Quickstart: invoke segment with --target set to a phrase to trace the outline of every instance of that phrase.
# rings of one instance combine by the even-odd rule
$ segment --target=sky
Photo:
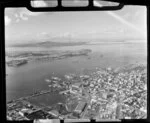
[[[64,41],[59,39],[65,39],[67,38],[79,40],[80,39],[119,39],[124,40],[125,38],[129,38],[146,39],[146,30],[147,32],[146,25],[146,7],[142,6],[125,6],[123,9],[115,11],[99,11],[77,12],[32,12],[25,8],[5,8],[5,38],[7,44],[17,43],[32,42],[38,42],[48,40],[55,41],[52,39],[58,39],[59,42]],[[47,6],[51,4],[41,0],[39,3],[35,3],[35,5],[40,6]],[[94,5],[100,6],[104,3],[95,0]],[[74,0],[76,3],[80,0]]]

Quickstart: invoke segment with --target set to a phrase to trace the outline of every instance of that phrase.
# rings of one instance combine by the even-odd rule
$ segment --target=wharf
[[[59,92],[59,94],[67,94],[65,93],[70,92],[70,90],[67,90]]]
[[[17,101],[26,100],[30,99],[30,98],[42,95],[54,92],[58,92],[58,90],[46,90],[42,91],[38,93],[34,93],[31,95],[24,97],[19,98],[19,99],[14,100],[12,101]],[[59,94],[65,94],[70,91],[68,90],[64,90],[66,91],[60,91]]]

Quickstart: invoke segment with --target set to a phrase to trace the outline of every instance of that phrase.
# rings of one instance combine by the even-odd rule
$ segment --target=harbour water
[[[12,49],[14,48],[8,49],[11,51],[16,50],[20,51],[25,50],[23,51],[28,50],[30,49],[31,51],[36,50],[63,50],[61,51],[70,50],[91,49],[92,51],[93,52],[88,55],[90,56],[80,56],[63,59],[59,60],[49,61],[45,60],[41,61],[34,61],[19,67],[10,67],[6,66],[6,72],[8,75],[6,78],[6,93],[7,101],[25,96],[29,95],[29,94],[33,93],[34,90],[45,90],[49,88],[49,83],[45,82],[45,79],[48,78],[50,79],[52,76],[56,76],[62,78],[63,78],[65,74],[74,73],[86,73],[87,70],[91,70],[96,68],[97,67],[101,67],[103,68],[110,67],[114,68],[121,67],[128,64],[141,63],[146,63],[147,59],[147,45],[144,41],[144,43],[140,42],[136,43],[132,42],[133,43],[112,43],[94,44],[78,46],[56,47],[50,48],[52,49],[44,48],[18,48]],[[63,102],[65,98],[61,95],[57,94],[48,94],[43,97],[37,98],[31,101],[34,102],[40,102],[44,105],[51,105],[58,102]]]

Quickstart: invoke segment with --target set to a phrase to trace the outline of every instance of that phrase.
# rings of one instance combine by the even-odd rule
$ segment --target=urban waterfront
[[[146,23],[147,11],[145,6],[129,6],[131,5],[122,7],[122,10],[110,11],[84,11],[76,12],[72,11],[64,12],[30,12],[26,7],[8,8],[5,9],[5,43],[6,91],[6,110],[7,120],[13,121],[28,120],[32,120],[37,121],[47,119],[61,119],[69,123],[69,120],[76,120],[80,119],[85,120],[95,119],[96,121],[103,120],[109,120],[113,121],[123,119],[147,119],[147,82],[148,78],[147,61],[147,21]],[[96,8],[106,4],[102,1],[94,0],[93,4]],[[45,1],[35,1],[37,5],[51,5],[51,1]],[[81,0],[72,0],[72,5],[77,4]]]
[[[78,46],[72,46],[74,47],[75,50],[86,49],[90,49],[92,52],[85,56],[81,56],[71,57],[63,59],[59,59],[51,61],[46,60],[29,62],[29,63],[24,65],[13,68],[6,66],[6,72],[8,75],[6,78],[6,84],[7,108],[8,110],[7,115],[9,120],[26,120],[39,118],[49,118],[53,119],[57,118],[62,119],[74,119],[78,118],[85,119],[93,118],[98,119],[104,119],[141,118],[145,118],[147,115],[146,106],[147,98],[146,100],[147,90],[147,70],[146,61],[147,57],[146,50],[146,43],[119,43],[117,44],[105,44]],[[39,93],[44,90],[51,92],[28,99],[20,99],[18,98],[23,98],[33,94]],[[70,47],[62,47],[58,50],[66,51],[72,49],[73,49],[70,45]],[[123,115],[116,115],[119,111]],[[65,90],[68,91],[65,93],[59,93]],[[130,105],[125,103],[130,101]],[[137,95],[138,98],[134,97],[133,95]],[[135,115],[130,116],[131,112]],[[56,50],[59,48],[51,48]],[[119,96],[121,100],[117,100]],[[113,106],[113,109],[108,109]],[[18,101],[14,101],[17,99],[19,99]],[[139,100],[136,102],[137,98]],[[139,101],[141,105],[138,104]],[[133,89],[130,87],[133,86]]]
[[[147,52],[146,43],[124,44],[113,44],[113,46],[110,42],[110,44],[97,45],[97,46],[93,45],[77,46],[73,48],[74,47],[67,47],[55,48],[51,49],[61,50],[63,51],[72,49],[76,50],[84,48],[91,49],[92,53],[87,56],[83,56],[75,57],[64,59],[52,61],[42,60],[44,61],[35,61],[19,67],[14,68],[8,67],[6,64],[6,74],[8,74],[7,79],[6,77],[7,96],[7,100],[9,100],[20,97],[25,96],[31,93],[35,90],[49,89],[48,88],[48,87],[44,80],[46,79],[44,78],[50,78],[51,76],[55,76],[55,75],[62,78],[65,74],[72,73],[77,73],[77,74],[88,71],[93,69],[93,70],[97,67],[105,68],[110,67],[114,68],[121,67],[128,64],[133,64],[137,62],[145,64],[147,59]],[[12,50],[9,51],[12,51],[17,50],[17,48],[16,48]],[[30,48],[30,50],[34,50],[34,49],[35,48]],[[40,51],[40,47],[35,49],[39,49]],[[22,92],[19,91],[22,90]]]

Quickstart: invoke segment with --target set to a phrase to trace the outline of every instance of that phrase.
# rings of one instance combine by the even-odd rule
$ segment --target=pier
[[[71,90],[66,90],[64,91],[59,92],[59,94],[65,94]]]
[[[38,93],[34,93],[31,95],[24,97],[18,98],[20,99],[12,100],[15,101],[26,100],[30,98],[42,95],[54,92],[58,92],[58,90],[52,90],[54,89],[50,90],[44,90]],[[68,90],[64,90],[66,91],[60,91],[59,94],[65,94],[70,91]]]
[[[26,99],[27,99],[38,96],[49,93],[53,92],[53,90],[49,90],[45,91],[42,91],[38,93],[36,93],[26,97],[23,98]]]

